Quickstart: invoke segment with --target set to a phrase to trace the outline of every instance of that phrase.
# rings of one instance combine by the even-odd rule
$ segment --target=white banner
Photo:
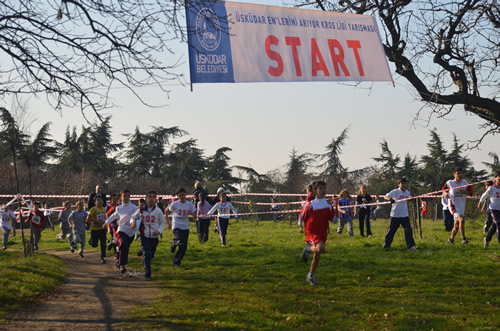
[[[298,9],[218,1],[210,4],[186,7],[189,36],[191,83],[214,82],[280,82],[303,81],[388,81],[392,80],[381,42],[375,18],[371,16]]]

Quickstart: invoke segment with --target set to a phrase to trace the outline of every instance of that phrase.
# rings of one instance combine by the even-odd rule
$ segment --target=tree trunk
[[[32,218],[29,218],[30,234],[30,240],[27,253],[29,254],[33,253],[33,244],[32,246],[33,240],[33,235],[34,237],[32,223]],[[33,207],[32,188],[31,170],[31,166],[28,166],[28,177],[29,189],[29,193],[31,204]],[[30,212],[31,214],[31,209]]]
[[[10,145],[11,143],[11,149],[13,157],[15,175],[16,179],[17,193],[20,194],[20,189],[18,177],[17,166],[17,160],[16,156],[15,149],[13,142],[11,140]],[[25,258],[27,255],[27,249],[25,241],[24,233],[23,220],[22,209],[20,209],[20,220],[21,234],[23,245],[23,252]],[[20,202],[19,200],[19,205],[22,206]]]

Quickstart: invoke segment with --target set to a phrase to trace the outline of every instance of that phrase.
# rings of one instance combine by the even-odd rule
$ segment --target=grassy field
[[[304,240],[295,227],[285,222],[280,223],[241,221],[230,221],[227,247],[222,247],[212,231],[209,243],[199,244],[193,225],[188,250],[181,268],[172,267],[172,254],[169,250],[172,233],[168,233],[160,243],[157,255],[153,262],[153,286],[157,287],[157,296],[150,305],[138,307],[131,315],[126,325],[133,328],[151,329],[201,329],[212,328],[235,329],[381,329],[457,329],[499,330],[500,326],[500,252],[495,237],[487,251],[483,247],[482,220],[466,224],[470,244],[449,246],[445,243],[448,236],[441,222],[424,221],[424,238],[416,240],[421,249],[411,254],[406,250],[402,229],[396,234],[391,250],[386,251],[381,249],[388,220],[378,220],[373,223],[373,238],[361,238],[356,226],[355,237],[334,234],[334,224],[327,245],[327,254],[323,255],[316,275],[319,285],[314,287],[304,282],[309,266],[299,262]],[[55,232],[45,230],[39,248],[68,249],[67,243],[55,242]],[[141,269],[141,260],[134,255],[140,246],[135,242],[131,249],[131,267]]]
[[[0,320],[6,317],[9,312],[17,311],[27,304],[36,300],[62,283],[65,277],[64,264],[60,259],[54,256],[46,254],[35,254],[27,258],[21,256],[21,251],[10,249],[0,253]]]

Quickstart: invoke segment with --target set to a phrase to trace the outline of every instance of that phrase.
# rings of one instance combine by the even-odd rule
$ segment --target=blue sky
[[[149,103],[167,105],[159,108],[147,108],[125,89],[113,90],[111,96],[117,107],[108,111],[112,118],[113,136],[116,142],[126,141],[121,134],[132,132],[137,124],[145,132],[153,125],[166,127],[177,126],[189,132],[190,136],[176,141],[182,141],[191,137],[197,139],[200,147],[210,156],[218,147],[227,146],[234,150],[229,154],[232,165],[250,165],[260,172],[266,172],[282,166],[288,162],[290,152],[294,147],[300,153],[309,152],[322,153],[326,145],[346,127],[351,126],[348,140],[342,155],[342,162],[351,170],[375,164],[371,157],[379,156],[381,140],[386,139],[392,151],[403,156],[408,152],[413,155],[425,155],[430,128],[437,128],[449,149],[454,131],[462,142],[479,138],[483,132],[477,126],[482,123],[476,116],[466,115],[459,106],[445,119],[433,119],[427,127],[423,122],[412,126],[413,116],[423,105],[415,99],[408,82],[394,73],[394,68],[390,65],[396,87],[389,83],[363,83],[357,87],[331,82],[292,83],[214,84],[196,84],[192,93],[189,86],[171,85],[170,99],[156,88],[143,88],[139,90]],[[38,119],[33,129],[48,121],[52,122],[54,138],[61,141],[67,126],[86,124],[79,109],[64,109],[61,116],[46,104],[44,95],[30,100],[30,109]],[[477,168],[483,168],[481,161],[489,161],[488,152],[498,149],[498,137],[487,137],[480,149],[467,152]],[[175,48],[177,57],[182,59],[177,72],[188,77],[187,44],[182,44]],[[282,1],[247,1],[256,3],[281,5]]]

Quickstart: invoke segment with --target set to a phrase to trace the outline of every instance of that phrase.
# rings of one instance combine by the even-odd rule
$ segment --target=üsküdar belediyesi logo
[[[209,8],[204,8],[199,11],[197,15],[196,24],[197,36],[200,43],[207,51],[212,51],[216,50],[220,43],[222,34],[219,19],[213,10]]]

